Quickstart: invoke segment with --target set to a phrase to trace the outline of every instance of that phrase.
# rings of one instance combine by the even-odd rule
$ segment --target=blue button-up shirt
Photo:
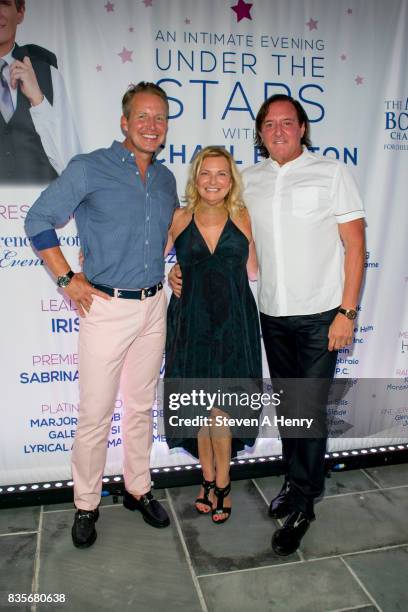
[[[91,282],[119,288],[138,289],[154,285],[163,279],[164,271],[164,250],[174,210],[179,205],[174,175],[156,160],[149,167],[143,182],[133,154],[116,140],[110,148],[97,150],[91,153],[74,157],[60,177],[51,183],[29,210],[25,224],[26,231],[36,249],[41,250],[60,245],[54,228],[65,223],[71,215],[75,215],[82,250],[85,258],[84,273]]]

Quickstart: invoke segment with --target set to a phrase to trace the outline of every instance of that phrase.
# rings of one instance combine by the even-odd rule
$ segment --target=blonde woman
[[[262,376],[260,336],[257,309],[247,278],[256,277],[257,265],[249,215],[241,197],[241,180],[235,163],[231,155],[222,147],[206,147],[195,158],[191,166],[186,191],[187,206],[175,211],[169,234],[168,251],[174,243],[183,279],[182,295],[178,298],[173,293],[168,309],[166,351],[166,379],[253,379],[260,380]],[[212,513],[213,523],[223,524],[231,515],[230,458],[247,445],[253,445],[256,434],[251,437],[240,431],[237,436],[225,426],[215,426],[215,416],[228,416],[228,412],[217,408],[211,409],[209,423],[199,429],[197,437],[185,437],[174,435],[174,429],[169,432],[168,419],[171,413],[165,400],[167,442],[170,448],[182,447],[200,460],[203,474],[202,487],[195,505],[200,514]]]

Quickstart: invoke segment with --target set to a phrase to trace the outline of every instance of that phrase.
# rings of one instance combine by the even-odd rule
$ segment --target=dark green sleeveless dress
[[[228,217],[214,252],[210,251],[192,216],[192,220],[176,239],[175,244],[177,259],[182,271],[183,286],[181,298],[172,295],[168,309],[167,323],[165,379],[256,379],[257,385],[262,379],[262,365],[259,322],[257,308],[248,280],[246,266],[249,248],[249,241],[232,220]],[[198,454],[196,438],[176,438],[170,434],[167,438],[168,447],[182,447],[197,458]],[[255,438],[232,438],[232,456],[236,455],[237,451],[254,444]],[[165,391],[164,411],[166,433],[168,433],[168,417],[170,413]],[[258,416],[249,408],[246,416]]]

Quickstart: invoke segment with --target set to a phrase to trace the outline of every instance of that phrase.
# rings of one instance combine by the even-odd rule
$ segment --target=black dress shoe
[[[156,500],[154,498],[151,492],[149,492],[141,496],[139,500],[125,490],[123,498],[123,503],[124,507],[132,511],[137,510],[141,512],[145,521],[153,527],[161,528],[166,527],[170,524],[170,520],[166,511],[162,505]]]
[[[291,492],[290,482],[285,480],[285,481],[280,491],[276,497],[272,499],[270,504],[268,513],[270,517],[277,519],[282,518],[290,514],[293,510],[293,504]]]
[[[282,528],[278,529],[273,535],[271,544],[275,553],[281,556],[286,556],[295,552],[298,548],[303,537],[307,531],[313,519],[309,518],[301,511],[294,511],[287,518]]]
[[[74,523],[71,531],[73,543],[77,548],[86,548],[91,546],[95,542],[97,535],[95,524],[99,517],[99,510],[97,509],[92,511],[82,510],[79,509],[75,514]]]

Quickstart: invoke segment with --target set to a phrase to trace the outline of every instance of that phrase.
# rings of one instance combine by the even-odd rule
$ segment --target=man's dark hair
[[[139,93],[146,93],[153,94],[158,96],[165,102],[167,110],[167,116],[169,112],[169,105],[167,96],[164,90],[159,86],[154,83],[150,82],[146,82],[142,81],[135,85],[131,85],[128,89],[124,95],[122,99],[122,111],[124,116],[128,119],[130,115],[131,105],[132,100],[135,95]]]
[[[25,0],[15,0],[15,4],[18,12],[19,11],[25,8]]]
[[[266,99],[260,108],[256,117],[256,134],[254,138],[254,144],[259,147],[261,156],[267,158],[270,156],[268,151],[262,141],[260,133],[263,123],[271,105],[275,102],[283,101],[290,102],[294,107],[296,111],[300,126],[304,125],[305,129],[304,134],[301,140],[301,144],[311,148],[312,145],[310,137],[310,124],[306,113],[302,105],[296,100],[290,96],[283,94],[276,94]]]

